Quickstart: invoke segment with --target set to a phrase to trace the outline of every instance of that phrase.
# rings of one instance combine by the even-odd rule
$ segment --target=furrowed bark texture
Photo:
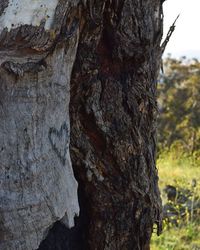
[[[107,0],[89,1],[39,0],[32,5],[32,1],[18,0],[2,0],[0,4],[0,58],[1,64],[0,91],[0,155],[1,159],[0,172],[1,179],[0,200],[0,249],[16,249],[23,250],[36,249],[49,228],[66,214],[64,222],[69,227],[73,225],[73,217],[79,211],[76,193],[77,186],[73,176],[68,148],[69,144],[69,113],[71,122],[70,153],[76,177],[79,183],[79,199],[81,211],[76,227],[70,230],[58,222],[53,227],[45,241],[40,245],[39,249],[88,250],[139,250],[148,249],[154,223],[157,224],[158,234],[161,229],[161,204],[155,160],[156,81],[161,55],[160,42],[162,34],[162,8],[160,0]],[[68,114],[68,104],[70,100],[70,111]]]
[[[81,34],[76,61],[74,67],[71,88],[71,99],[70,110],[72,131],[71,132],[71,155],[76,175],[85,200],[81,206],[88,211],[84,214],[89,221],[85,224],[83,237],[87,243],[84,249],[96,250],[149,249],[149,243],[154,223],[157,224],[158,234],[161,229],[161,202],[158,187],[157,170],[155,164],[155,156],[156,144],[155,140],[156,124],[156,80],[160,62],[160,41],[162,34],[162,6],[159,0],[135,1],[128,0],[124,1],[95,1],[94,5],[84,13],[86,23]]]

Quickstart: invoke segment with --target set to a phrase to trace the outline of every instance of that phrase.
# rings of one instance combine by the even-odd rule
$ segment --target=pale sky
[[[165,57],[169,53],[171,53],[173,57],[188,56],[186,57],[191,58],[197,57],[196,58],[200,59],[200,0],[166,0],[164,3],[164,35],[166,33],[178,14],[181,14],[176,24],[176,29],[173,34],[169,42],[164,55]]]

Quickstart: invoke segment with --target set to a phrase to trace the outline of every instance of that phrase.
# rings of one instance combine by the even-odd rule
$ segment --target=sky
[[[169,53],[174,57],[178,58],[182,56],[186,56],[189,58],[196,58],[200,59],[200,0],[166,0],[163,5],[164,9],[164,38],[169,28],[174,21],[176,17],[180,14],[180,16],[176,24],[176,29],[173,34],[171,38],[165,51],[164,56],[165,56]]]

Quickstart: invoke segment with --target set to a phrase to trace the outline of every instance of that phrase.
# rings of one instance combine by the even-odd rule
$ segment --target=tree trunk
[[[146,1],[128,1],[98,1],[86,17],[86,24],[81,36],[79,47],[74,67],[71,85],[71,99],[70,110],[72,131],[71,132],[71,151],[72,160],[79,186],[83,193],[84,206],[88,223],[85,225],[87,249],[97,250],[148,249],[154,223],[158,225],[158,232],[160,231],[161,211],[161,202],[157,183],[158,179],[155,163],[156,138],[155,140],[157,107],[156,100],[156,80],[160,62],[160,41],[162,34],[162,7],[160,1],[156,0]]]
[[[30,12],[27,17],[16,19],[9,15],[8,2],[23,2],[24,6],[27,1],[4,1],[0,6],[0,22],[4,28],[0,34],[1,62],[1,100],[0,149],[2,178],[0,218],[2,222],[0,228],[1,249],[36,249],[40,241],[45,238],[45,233],[54,222],[59,220],[67,213],[68,226],[73,226],[73,216],[78,213],[76,186],[71,170],[70,157],[68,152],[69,136],[69,113],[71,122],[70,149],[72,163],[79,186],[80,217],[77,221],[75,229],[67,230],[61,223],[56,223],[39,249],[88,250],[148,249],[154,223],[159,233],[161,229],[161,205],[155,161],[156,139],[156,80],[160,64],[161,51],[160,42],[162,35],[162,6],[160,0],[81,1],[53,1],[46,8],[47,0],[40,0],[34,13],[31,6],[25,6]],[[70,98],[70,111],[68,114],[68,104]]]
[[[0,59],[1,63],[0,72],[0,155],[1,162],[0,167],[1,184],[0,191],[0,250],[26,250],[37,249],[47,233],[49,228],[57,221],[63,218],[64,223],[71,228],[74,224],[74,216],[79,213],[79,208],[77,196],[77,184],[73,174],[69,152],[69,109],[71,72],[75,58],[78,41],[78,31],[74,32],[73,36],[67,34],[70,25],[64,29],[66,25],[66,12],[74,13],[73,6],[69,7],[67,3],[60,2],[57,7],[57,1],[51,1],[51,5],[47,7],[47,1],[39,1],[32,6],[31,1],[3,1],[5,9],[1,11],[0,25],[1,29],[0,42]],[[45,20],[48,14],[49,19]],[[35,26],[37,22],[39,26]]]

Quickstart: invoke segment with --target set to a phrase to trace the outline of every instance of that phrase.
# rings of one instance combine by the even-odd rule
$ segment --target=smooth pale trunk
[[[65,42],[60,41],[53,45],[54,41],[49,34],[55,33],[56,38],[59,34],[59,27],[54,25],[54,19],[58,17],[55,11],[59,1],[51,1],[51,5],[44,1],[20,1],[9,1],[1,13],[0,22],[0,126],[0,250],[26,250],[37,249],[40,243],[45,237],[50,227],[57,221],[65,217],[64,221],[68,227],[72,227],[74,223],[74,216],[79,214],[79,208],[77,196],[77,183],[74,177],[69,153],[70,131],[69,115],[70,85],[71,73],[76,54],[78,39],[78,31]],[[43,21],[47,15],[50,20]],[[34,29],[34,38],[30,33]],[[47,50],[43,44],[49,44]],[[45,23],[40,25],[41,21]],[[43,42],[43,36],[46,37]]]

